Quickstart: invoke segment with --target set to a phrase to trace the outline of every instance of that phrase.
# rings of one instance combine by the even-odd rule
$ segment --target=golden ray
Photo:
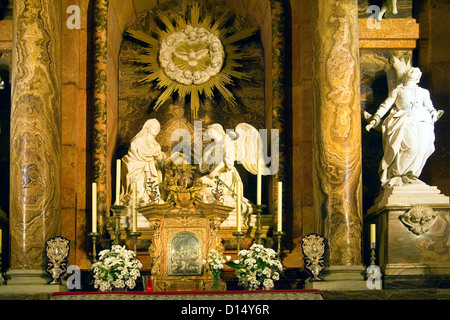
[[[158,10],[156,12],[156,16],[161,20],[168,31],[164,31],[168,34],[172,33],[176,31],[174,27],[172,22],[168,17]]]
[[[148,35],[142,31],[138,30],[135,30],[128,28],[125,31],[125,33],[134,38],[147,44],[151,47],[155,47],[159,46],[159,41],[156,39]]]
[[[218,36],[223,32],[222,29],[223,26],[227,21],[228,20],[231,13],[229,10],[226,10],[222,16],[218,19],[215,22],[211,27],[210,30],[211,34],[212,33],[220,38],[222,37]]]
[[[172,82],[166,89],[158,98],[156,103],[154,107],[155,112],[165,101],[167,101],[170,96],[175,92],[177,88],[177,84],[176,82]]]
[[[233,34],[228,37],[224,38],[222,42],[225,46],[250,37],[256,33],[259,29],[257,28],[248,28],[250,29],[245,29],[236,33]]]
[[[191,9],[191,13],[190,22],[194,27],[197,27],[199,25],[200,13],[200,9],[197,3],[194,3]]]

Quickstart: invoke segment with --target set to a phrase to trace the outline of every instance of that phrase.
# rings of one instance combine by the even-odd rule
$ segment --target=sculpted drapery
[[[133,139],[127,155],[122,158],[122,177],[123,185],[121,197],[121,201],[123,205],[128,205],[131,199],[132,189],[132,183],[136,181],[137,187],[137,198],[138,204],[141,202],[147,202],[146,187],[147,183],[152,182],[156,185],[163,181],[163,178],[161,170],[164,164],[166,158],[165,154],[161,151],[161,147],[155,138],[160,130],[160,123],[155,119],[149,119],[144,125],[142,129]]]

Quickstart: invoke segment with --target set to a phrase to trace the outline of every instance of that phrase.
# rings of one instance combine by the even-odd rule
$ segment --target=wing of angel
[[[196,60],[198,60],[204,57],[209,51],[209,49],[203,49],[195,53]]]
[[[179,52],[175,51],[173,52],[175,56],[185,61],[188,61],[189,59],[189,54],[184,52]]]
[[[257,163],[258,157],[263,160],[263,146],[261,137],[258,130],[252,126],[246,123],[241,123],[236,127],[235,131],[237,135],[235,142],[235,156],[237,161],[243,165],[246,170],[253,174],[257,174]],[[261,161],[261,165],[262,169],[265,167],[264,161]],[[268,170],[261,170],[262,174],[265,174]]]

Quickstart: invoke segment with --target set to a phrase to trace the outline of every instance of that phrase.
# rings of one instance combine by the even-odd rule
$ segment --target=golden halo
[[[154,110],[156,110],[177,91],[180,100],[190,95],[191,114],[195,120],[198,116],[198,111],[200,104],[200,97],[203,93],[207,98],[212,99],[215,87],[229,104],[236,105],[236,101],[233,95],[225,86],[233,84],[233,78],[250,80],[249,76],[238,70],[243,65],[238,61],[246,58],[235,43],[255,34],[259,28],[248,28],[235,32],[225,26],[233,16],[230,11],[226,12],[214,22],[212,17],[200,18],[200,8],[196,2],[184,16],[178,15],[173,21],[156,10],[156,15],[163,24],[164,28],[155,27],[150,36],[142,31],[128,28],[125,32],[133,38],[146,44],[145,53],[132,60],[145,65],[144,70],[148,74],[138,82],[144,83],[156,81],[156,86],[163,91],[155,103]]]

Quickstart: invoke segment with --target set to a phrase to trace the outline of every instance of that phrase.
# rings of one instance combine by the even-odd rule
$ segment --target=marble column
[[[47,240],[60,233],[61,146],[61,2],[52,0],[24,0],[14,2],[14,27],[13,34],[11,130],[10,145],[11,150],[10,185],[10,224],[11,246],[11,265],[8,273],[11,279],[7,284],[45,284],[46,266],[45,248]]]
[[[278,130],[279,148],[279,153],[271,156],[278,157],[278,171],[272,181],[272,189],[273,209],[274,217],[277,217],[278,205],[278,181],[283,182],[283,199],[286,199],[286,184],[290,182],[286,177],[286,150],[289,143],[287,135],[286,121],[288,114],[285,105],[286,94],[285,90],[286,86],[285,61],[286,61],[285,52],[285,0],[270,0],[272,32],[272,71],[272,128]],[[284,212],[287,212],[286,208],[288,203],[283,201]],[[284,223],[284,228],[286,231],[286,224]]]
[[[313,153],[314,211],[316,219],[316,231],[327,239],[327,270],[329,274],[328,280],[362,280],[362,256],[361,252],[362,214],[362,173],[361,135],[360,96],[360,80],[357,0],[314,0],[312,4],[313,52]],[[336,289],[349,287],[342,282],[336,285]]]
[[[108,14],[109,0],[94,0],[94,15],[95,23],[94,40],[95,44],[94,61],[94,99],[93,158],[93,170],[94,180],[97,184],[97,190],[98,194],[97,205],[99,224],[99,232],[104,233],[105,222],[107,211],[107,198],[106,194],[107,190],[106,183],[107,185],[107,55],[107,42]]]

